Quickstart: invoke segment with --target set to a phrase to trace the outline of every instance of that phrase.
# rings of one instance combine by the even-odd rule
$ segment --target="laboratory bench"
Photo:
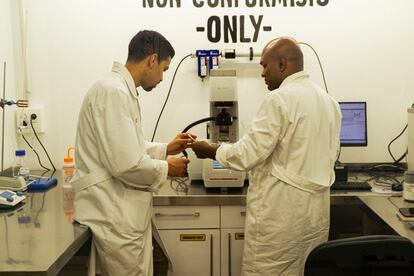
[[[91,237],[91,232],[87,227],[71,222],[73,214],[73,199],[64,187],[58,170],[53,176],[59,179],[58,185],[44,192],[28,193],[24,203],[19,208],[8,210],[0,210],[0,275],[72,275],[65,265],[76,259],[76,253],[82,249],[85,256],[89,253],[86,245]],[[348,233],[339,233],[346,227],[354,228],[356,221],[363,226],[353,232],[355,235],[384,234],[393,234],[406,237],[414,242],[414,228],[412,224],[400,221],[396,215],[397,207],[414,207],[413,203],[405,202],[401,196],[391,196],[387,194],[378,194],[371,192],[332,192],[331,197],[331,239],[352,236],[352,231]],[[184,208],[190,216],[200,217],[199,209],[208,213],[210,208],[222,208],[221,213],[225,208],[239,207],[240,215],[245,217],[245,211],[240,211],[245,208],[247,185],[241,188],[217,189],[219,188],[205,189],[201,181],[194,181],[189,185],[179,182],[169,180],[153,198],[154,212],[154,219],[157,226],[157,219],[163,218],[163,211],[175,208]],[[224,227],[210,215],[207,223],[212,223],[218,227]],[[85,275],[86,271],[83,264],[83,272],[75,275]]]
[[[0,275],[57,275],[61,270],[90,238],[91,234],[89,228],[78,224],[72,224],[73,208],[73,197],[62,187],[61,172],[56,172],[52,176],[58,179],[58,185],[46,191],[30,192],[25,193],[26,197],[23,203],[18,205],[11,209],[0,209]],[[48,173],[43,177],[50,177],[52,173]]]

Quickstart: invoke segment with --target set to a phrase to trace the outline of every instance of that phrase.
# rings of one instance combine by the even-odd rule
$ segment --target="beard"
[[[157,85],[156,83],[155,85],[145,87],[141,87],[147,92],[149,92],[154,89]]]
[[[155,83],[153,83],[149,82],[151,83],[142,84],[143,91],[144,89],[146,92],[150,92],[152,90],[157,86],[159,82],[154,84]]]

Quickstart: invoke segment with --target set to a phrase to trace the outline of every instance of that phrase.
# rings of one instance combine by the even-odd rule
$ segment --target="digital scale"
[[[16,192],[9,190],[0,190],[0,208],[8,208],[16,206],[18,204],[23,201],[26,197],[22,192]]]

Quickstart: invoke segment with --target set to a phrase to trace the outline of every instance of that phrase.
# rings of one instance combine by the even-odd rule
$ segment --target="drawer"
[[[244,228],[245,224],[246,211],[246,207],[244,206],[221,206],[221,228]]]
[[[203,228],[220,228],[219,213],[219,206],[153,206],[153,216],[154,222],[158,229],[180,229]]]

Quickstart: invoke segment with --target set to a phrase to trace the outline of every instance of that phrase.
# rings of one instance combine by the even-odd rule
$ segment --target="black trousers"
[[[168,270],[168,260],[163,251],[155,239],[153,237],[152,241],[153,245],[153,264],[154,276],[167,276]]]

